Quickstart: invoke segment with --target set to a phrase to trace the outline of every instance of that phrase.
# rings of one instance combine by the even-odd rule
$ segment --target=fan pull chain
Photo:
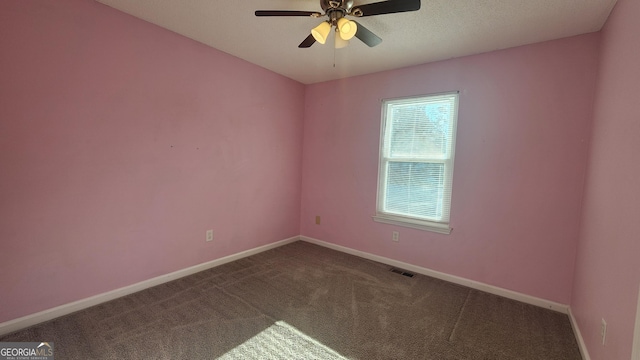
[[[333,66],[335,69],[336,65],[336,50],[334,46],[333,62]]]

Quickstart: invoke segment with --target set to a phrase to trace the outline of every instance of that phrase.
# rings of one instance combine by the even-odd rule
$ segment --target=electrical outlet
[[[393,231],[392,236],[392,241],[397,242],[399,241],[399,232],[397,231]]]
[[[601,333],[602,345],[605,345],[606,336],[607,328],[607,324],[604,318],[602,318],[601,323]]]
[[[315,224],[320,225],[321,223],[321,218],[320,216],[316,216],[315,219]]]
[[[206,242],[208,242],[213,241],[214,237],[213,232],[213,230],[207,230],[206,233]]]

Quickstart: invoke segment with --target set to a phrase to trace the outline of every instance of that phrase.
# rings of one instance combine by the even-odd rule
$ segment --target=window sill
[[[372,217],[374,221],[381,223],[389,224],[434,232],[447,235],[451,233],[452,229],[448,224],[443,224],[426,221],[423,221],[399,217],[384,215],[377,215]]]

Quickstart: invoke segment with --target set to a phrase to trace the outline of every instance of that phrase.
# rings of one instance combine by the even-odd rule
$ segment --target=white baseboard
[[[589,360],[591,359],[588,352],[586,345],[583,338],[577,322],[570,307],[568,313],[570,319],[571,325],[573,329],[575,337],[579,347],[580,352],[582,356],[583,360]]]
[[[296,236],[200,264],[124,287],[49,309],[6,322],[0,324],[0,336],[7,334],[59,317],[158,285],[243,258],[300,240],[371,260],[383,263],[439,279],[537,306],[568,314],[581,352],[584,360],[590,360],[586,347],[576,321],[571,312],[569,306],[505,289],[429,269],[338,245],[305,236]]]
[[[632,360],[640,360],[640,290],[639,288],[638,300],[636,314],[634,332],[634,336],[632,352]]]
[[[231,255],[193,266],[153,278],[134,284],[56,307],[9,321],[0,324],[0,336],[7,334],[59,317],[81,310],[127,295],[183,277],[230,262],[294,242],[299,240],[299,236],[296,236],[244,251]]]
[[[533,305],[553,310],[565,314],[569,314],[569,306],[551,301],[509,290],[472,280],[448,274],[422,267],[380,256],[338,245],[305,236],[300,236],[301,240],[346,253],[407,270],[449,282],[469,287],[478,290]]]

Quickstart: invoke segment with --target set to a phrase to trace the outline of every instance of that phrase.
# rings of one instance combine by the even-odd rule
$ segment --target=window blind
[[[453,159],[458,97],[456,93],[383,101],[383,130],[381,146],[378,203],[378,212],[382,214],[445,224],[449,224],[452,185]]]

